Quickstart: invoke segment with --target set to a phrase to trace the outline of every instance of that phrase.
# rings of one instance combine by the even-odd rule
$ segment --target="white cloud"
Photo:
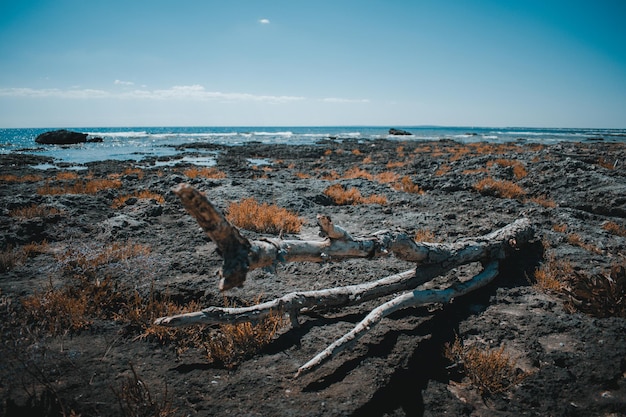
[[[175,86],[169,88],[152,90],[146,89],[138,89],[120,92],[113,92],[104,90],[71,88],[66,90],[60,89],[7,88],[0,90],[0,97],[43,98],[78,99],[101,99],[106,98],[115,99],[187,100],[210,101],[227,101],[260,102],[281,103],[306,100],[306,97],[296,96],[259,95],[247,93],[208,91],[202,86],[197,85]]]
[[[114,82],[115,85],[125,85],[129,86],[134,85],[134,82],[127,81],[123,81],[118,79],[117,78]]]
[[[270,24],[270,20],[265,18],[262,19],[261,20],[260,18],[259,23],[264,24]]]

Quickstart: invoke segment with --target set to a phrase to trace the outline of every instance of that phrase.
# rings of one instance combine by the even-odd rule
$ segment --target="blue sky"
[[[179,126],[185,125],[220,126],[374,125],[389,126],[433,125],[480,126],[586,127],[626,128],[626,0],[567,1],[427,0],[330,0],[305,1],[219,0],[5,0],[0,3],[0,127]]]

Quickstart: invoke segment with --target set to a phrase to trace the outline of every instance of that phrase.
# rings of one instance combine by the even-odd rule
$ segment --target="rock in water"
[[[392,135],[411,135],[413,134],[409,132],[404,130],[392,128],[390,129],[389,130],[389,134]]]
[[[43,133],[37,136],[36,140],[35,138],[36,143],[45,144],[55,144],[59,145],[66,144],[74,144],[87,142],[87,138],[88,134],[84,133],[74,132],[63,129],[61,130],[51,131]]]

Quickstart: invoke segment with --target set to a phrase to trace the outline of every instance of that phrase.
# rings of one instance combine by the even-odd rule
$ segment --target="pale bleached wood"
[[[448,303],[454,298],[459,297],[484,286],[491,282],[498,274],[498,261],[489,264],[482,272],[471,279],[463,282],[457,282],[448,288],[439,290],[416,290],[405,293],[375,308],[349,332],[334,342],[310,360],[299,368],[295,376],[297,377],[313,370],[331,358],[352,345],[375,326],[385,317],[398,310],[413,306],[418,306],[435,303]]]
[[[326,239],[319,241],[268,239],[250,241],[241,235],[238,229],[230,224],[220,210],[211,204],[203,194],[189,185],[182,184],[173,189],[186,209],[198,222],[203,229],[216,244],[224,259],[224,264],[220,272],[221,278],[219,285],[220,291],[243,285],[248,271],[284,262],[320,262],[339,261],[351,258],[371,258],[393,254],[400,259],[415,262],[419,265],[441,264],[446,266],[493,259],[501,259],[506,256],[506,252],[528,241],[534,232],[528,219],[522,218],[490,234],[453,243],[438,243],[416,242],[404,232],[383,231],[363,238],[354,238],[345,230],[334,225],[328,216],[318,216],[321,233]]]

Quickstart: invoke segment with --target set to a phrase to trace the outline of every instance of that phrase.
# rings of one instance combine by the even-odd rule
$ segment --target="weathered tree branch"
[[[196,324],[236,323],[259,320],[273,312],[290,315],[293,327],[298,325],[298,314],[305,311],[320,310],[357,304],[380,297],[410,290],[372,310],[355,328],[333,343],[300,368],[295,376],[311,371],[355,342],[385,317],[395,311],[411,306],[449,302],[455,297],[462,296],[491,282],[498,275],[498,262],[532,238],[534,233],[528,219],[520,219],[498,230],[483,236],[461,240],[452,244],[416,242],[403,232],[380,232],[364,238],[354,238],[341,227],[334,225],[330,217],[318,215],[317,220],[323,241],[312,241],[269,239],[250,241],[241,235],[236,227],[232,226],[220,211],[209,202],[204,195],[188,185],[179,185],[174,191],[180,198],[184,206],[216,244],[224,259],[219,286],[221,291],[243,284],[248,271],[282,262],[311,262],[334,261],[350,258],[370,258],[392,254],[401,259],[416,262],[417,269],[393,275],[369,283],[311,291],[298,291],[254,306],[239,308],[210,307],[201,311],[156,319],[155,324],[167,326],[185,326]],[[416,289],[420,285],[458,266],[479,261],[486,266],[483,271],[468,281],[456,282],[447,288],[438,290]]]
[[[298,369],[296,377],[313,370],[326,361],[352,345],[384,318],[396,311],[409,307],[437,303],[448,303],[454,298],[459,297],[484,286],[491,282],[498,274],[498,261],[493,261],[481,273],[464,282],[457,282],[448,288],[440,290],[415,290],[401,295],[381,305],[373,310],[349,332],[337,340]]]
[[[315,262],[336,261],[352,258],[370,258],[389,255],[391,252],[400,259],[415,262],[419,265],[441,264],[447,267],[477,261],[485,261],[504,258],[508,251],[529,240],[533,232],[528,219],[521,219],[490,234],[449,244],[439,243],[416,242],[404,232],[382,232],[363,238],[353,238],[344,230],[334,225],[328,216],[318,216],[318,224],[321,230],[320,234],[328,238],[321,241],[314,241],[267,239],[250,242],[240,234],[238,230],[228,222],[222,212],[215,208],[199,191],[188,185],[182,184],[173,189],[186,209],[198,222],[203,229],[216,244],[224,259],[224,264],[220,272],[221,278],[219,285],[220,291],[243,285],[248,271],[282,262]]]

